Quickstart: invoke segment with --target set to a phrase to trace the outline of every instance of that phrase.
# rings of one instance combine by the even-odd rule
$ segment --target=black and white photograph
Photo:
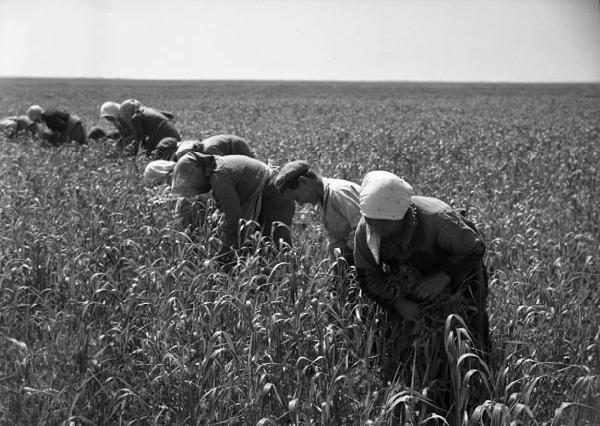
[[[0,425],[141,425],[600,426],[600,0],[0,0]]]

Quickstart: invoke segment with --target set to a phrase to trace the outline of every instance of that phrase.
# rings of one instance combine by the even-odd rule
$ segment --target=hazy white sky
[[[600,81],[600,0],[195,0],[0,0],[0,76],[56,76],[122,78],[197,79],[385,80],[439,81]]]

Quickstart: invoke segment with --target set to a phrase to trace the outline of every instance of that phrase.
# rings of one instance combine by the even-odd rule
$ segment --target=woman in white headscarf
[[[461,293],[473,309],[466,319],[481,348],[487,352],[490,348],[488,319],[486,311],[487,285],[487,275],[483,262],[485,247],[479,232],[468,219],[439,199],[413,195],[412,187],[397,175],[384,171],[374,171],[366,175],[361,186],[360,205],[363,217],[357,226],[354,251],[359,282],[364,291],[389,311],[398,313],[406,320],[418,319],[425,304],[434,304],[442,294]],[[393,278],[398,272],[405,278],[403,283]]]
[[[468,219],[439,199],[413,195],[412,187],[396,175],[383,171],[374,171],[366,175],[361,186],[360,205],[363,217],[357,226],[354,253],[359,284],[365,293],[391,314],[399,313],[403,325],[395,340],[401,341],[400,358],[407,355],[409,359],[397,359],[392,361],[411,365],[413,359],[427,363],[416,370],[422,372],[429,371],[437,382],[443,384],[435,404],[451,410],[453,396],[448,385],[449,369],[448,362],[436,363],[445,359],[443,332],[447,315],[458,314],[465,320],[479,354],[486,358],[490,350],[489,326],[486,309],[487,289],[487,274],[483,261],[485,247],[479,232]],[[410,340],[419,337],[414,325],[419,318],[423,318],[425,327],[434,332],[429,349],[416,356],[404,348],[419,347]],[[429,369],[434,364],[439,366]]]

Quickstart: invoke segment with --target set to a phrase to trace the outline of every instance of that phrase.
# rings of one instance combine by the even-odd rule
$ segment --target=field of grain
[[[294,227],[294,250],[269,257],[260,240],[225,274],[210,260],[217,252],[209,221],[195,234],[180,232],[172,218],[173,203],[166,188],[145,189],[140,180],[146,158],[120,158],[109,143],[44,149],[24,136],[14,141],[0,140],[0,424],[195,424],[226,425],[313,424],[324,425],[445,424],[426,409],[427,382],[383,379],[379,357],[389,343],[377,330],[384,317],[367,298],[356,294],[356,283],[328,261],[318,216],[312,209],[299,209]],[[457,207],[465,207],[485,235],[490,279],[489,309],[495,351],[489,365],[467,370],[463,358],[455,357],[454,376],[457,415],[446,420],[447,424],[540,425],[600,425],[600,215],[600,85],[492,85],[211,82],[158,82],[1,79],[0,84],[0,117],[23,113],[30,104],[64,107],[80,116],[88,127],[99,123],[99,107],[104,101],[131,98],[174,112],[182,137],[199,139],[222,132],[246,137],[260,159],[279,165],[294,159],[308,159],[325,175],[360,182],[367,170],[384,169],[404,177],[419,194],[435,196]],[[476,408],[464,403],[473,376],[484,377],[493,397]],[[448,348],[469,358],[455,331],[449,332]]]

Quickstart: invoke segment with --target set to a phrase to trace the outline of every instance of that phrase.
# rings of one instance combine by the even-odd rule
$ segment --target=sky
[[[117,0],[0,0],[0,76],[179,79],[409,81],[504,82],[600,82],[600,0]]]

